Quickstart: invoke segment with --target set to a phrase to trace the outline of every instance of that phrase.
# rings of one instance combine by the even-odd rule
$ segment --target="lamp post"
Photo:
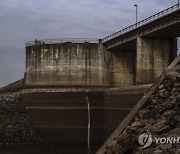
[[[138,5],[137,4],[133,5],[136,7],[136,28],[137,26],[137,13]]]
[[[178,9],[179,7],[179,0],[178,1]]]

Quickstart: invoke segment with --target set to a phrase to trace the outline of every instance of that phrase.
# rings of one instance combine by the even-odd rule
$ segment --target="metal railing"
[[[91,38],[62,38],[58,39],[48,39],[38,40],[30,41],[26,43],[25,42],[26,47],[35,45],[36,44],[53,44],[64,43],[68,42],[73,43],[87,43],[85,42],[90,43],[98,43],[99,41],[99,39]]]
[[[175,5],[166,9],[155,14],[136,23],[121,30],[106,37],[102,39],[102,43],[104,43],[123,34],[130,31],[135,29],[150,22],[159,18],[166,15],[171,13],[179,9],[180,8],[180,4],[179,3]]]

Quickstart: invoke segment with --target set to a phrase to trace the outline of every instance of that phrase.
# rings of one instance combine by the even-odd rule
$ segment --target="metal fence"
[[[36,44],[51,44],[66,43],[66,42],[73,43],[97,43],[101,40],[93,38],[61,38],[59,39],[48,39],[38,40],[30,41],[25,44],[26,46],[26,47],[35,45]]]
[[[135,29],[150,22],[159,18],[166,15],[171,13],[179,9],[180,8],[180,4],[179,3],[175,5],[166,9],[155,14],[147,18],[136,23],[121,30],[106,37],[102,39],[102,43],[104,43],[123,34],[130,31]]]

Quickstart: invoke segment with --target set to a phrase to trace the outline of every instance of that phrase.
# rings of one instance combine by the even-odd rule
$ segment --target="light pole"
[[[178,1],[178,9],[179,7],[179,0]]]
[[[136,28],[137,26],[137,13],[138,5],[137,4],[133,5],[136,7]]]

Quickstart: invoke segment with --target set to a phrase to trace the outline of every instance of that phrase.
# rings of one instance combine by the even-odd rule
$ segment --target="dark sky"
[[[69,38],[102,38],[130,25],[135,23],[135,9],[134,4],[138,4],[138,21],[152,15],[177,3],[178,0],[130,0],[59,0],[0,0],[0,87],[19,79],[23,78],[25,70],[25,42],[36,39],[46,39]]]

